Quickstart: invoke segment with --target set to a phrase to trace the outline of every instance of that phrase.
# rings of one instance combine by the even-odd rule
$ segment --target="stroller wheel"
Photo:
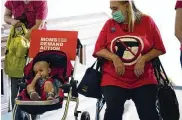
[[[81,120],[90,120],[90,116],[89,112],[85,111],[81,114]]]

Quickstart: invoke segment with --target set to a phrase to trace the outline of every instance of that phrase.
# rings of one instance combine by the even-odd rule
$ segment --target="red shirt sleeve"
[[[7,1],[9,0],[6,1],[4,6],[8,9],[12,11],[12,1]]]
[[[162,39],[160,32],[157,26],[152,18],[150,18],[151,26],[151,30],[152,38],[153,48],[154,48],[161,51],[162,53],[166,53],[166,52]]]
[[[93,56],[93,57],[97,57],[96,54],[96,53],[102,49],[106,48],[107,36],[108,30],[107,32],[109,25],[109,21],[107,21],[103,27],[100,33],[96,42],[94,51]]]
[[[48,12],[47,1],[40,1],[40,5],[36,14],[36,19],[42,19],[42,20],[46,19]]]
[[[182,8],[182,1],[180,1],[178,0],[176,3],[175,9]]]

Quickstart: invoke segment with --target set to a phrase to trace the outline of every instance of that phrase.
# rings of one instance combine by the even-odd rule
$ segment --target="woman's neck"
[[[24,3],[27,4],[31,1],[29,0],[24,0]]]

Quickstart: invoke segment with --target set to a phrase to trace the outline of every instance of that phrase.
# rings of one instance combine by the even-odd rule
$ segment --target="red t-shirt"
[[[182,1],[180,1],[178,0],[176,3],[175,9],[182,8]],[[182,49],[182,44],[181,46],[181,51]]]
[[[95,57],[97,56],[94,54],[104,48],[118,55],[124,63],[125,65],[125,72],[123,76],[118,76],[116,72],[113,64],[112,61],[105,61],[103,67],[103,74],[101,82],[101,86],[105,86],[109,85],[118,86],[124,88],[135,88],[143,85],[150,84],[157,84],[156,78],[154,74],[153,67],[151,63],[152,62],[146,62],[144,70],[144,74],[138,78],[136,76],[134,73],[134,69],[137,59],[142,55],[147,53],[153,48],[157,49],[163,52],[164,53],[166,52],[162,40],[160,33],[156,25],[151,17],[147,16],[143,16],[140,23],[136,24],[135,27],[134,32],[126,32],[125,29],[127,28],[127,24],[119,24],[112,19],[109,19],[105,24],[101,31],[96,43],[95,48],[93,55]]]
[[[177,0],[176,4],[175,9],[182,8],[182,1]]]
[[[40,1],[31,1],[27,4],[24,3],[24,1],[8,1],[10,0],[6,1],[5,6],[5,7],[11,11],[12,11],[12,14],[16,20],[17,18],[18,20],[24,16],[26,16],[28,22],[26,26],[29,29],[35,25],[36,20],[45,20],[47,16],[48,10],[47,3],[48,2],[44,0]]]

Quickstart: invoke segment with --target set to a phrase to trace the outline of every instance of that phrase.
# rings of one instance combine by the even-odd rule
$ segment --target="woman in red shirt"
[[[5,8],[4,21],[8,24],[15,26],[18,26],[22,24],[20,23],[24,23],[28,30],[30,31],[24,36],[29,39],[30,38],[30,34],[33,29],[41,29],[46,26],[44,26],[45,20],[47,16],[48,11],[47,2],[46,0],[41,0],[37,1],[33,0],[19,1],[11,1],[7,0],[5,4]]]
[[[112,17],[114,18],[108,20],[103,27],[98,38],[96,43],[95,48],[93,55],[95,57],[102,57],[108,60],[103,63],[103,74],[101,82],[102,92],[106,101],[106,110],[104,120],[122,120],[122,115],[124,108],[124,104],[127,99],[132,99],[134,102],[138,112],[140,120],[160,120],[156,109],[156,105],[157,82],[151,61],[154,58],[165,53],[165,49],[162,40],[161,36],[157,27],[152,18],[148,16],[141,13],[136,7],[133,1],[110,1],[110,7],[112,11]]]
[[[176,2],[175,10],[176,8],[176,13],[175,28],[175,34],[178,40],[180,41],[181,45],[181,58],[180,56],[181,65],[182,67],[182,1],[177,0],[179,1]]]

